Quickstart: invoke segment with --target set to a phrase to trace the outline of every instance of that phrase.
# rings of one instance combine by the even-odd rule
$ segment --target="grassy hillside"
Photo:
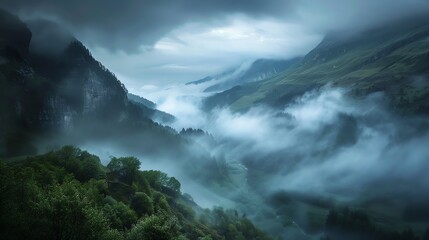
[[[242,84],[260,81],[271,77],[276,74],[292,67],[302,59],[300,58],[295,58],[287,60],[263,59],[259,59],[255,61],[251,64],[249,68],[235,76],[229,76],[226,81],[221,82],[211,86],[204,90],[206,92],[211,92],[222,91]],[[217,79],[224,78],[225,73],[223,73],[213,79],[219,78]]]
[[[234,110],[244,110],[256,104],[264,103],[274,106],[282,106],[296,96],[310,89],[331,83],[336,86],[350,87],[355,95],[364,95],[378,91],[385,91],[390,99],[394,107],[402,110],[420,113],[429,113],[429,85],[427,79],[429,72],[429,25],[426,17],[401,22],[360,33],[347,32],[331,33],[295,67],[279,74],[265,81],[241,86],[224,92],[209,98],[206,103],[207,108],[211,108],[215,106],[228,105]]]

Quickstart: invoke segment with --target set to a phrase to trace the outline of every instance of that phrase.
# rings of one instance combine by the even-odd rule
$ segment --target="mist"
[[[256,1],[248,0],[202,2],[193,0],[163,1],[131,1],[126,4],[116,1],[37,1],[5,0],[0,3],[0,33],[0,105],[1,121],[0,157],[7,158],[0,170],[12,173],[5,178],[17,195],[7,199],[12,207],[20,197],[19,179],[40,184],[40,192],[50,193],[47,186],[62,185],[67,174],[85,188],[94,188],[99,194],[98,205],[111,216],[116,216],[109,204],[124,202],[121,209],[135,215],[126,225],[119,218],[117,227],[106,223],[106,232],[128,238],[131,230],[140,231],[137,225],[153,216],[177,220],[186,239],[203,238],[213,233],[214,239],[248,239],[264,232],[280,239],[308,240],[317,239],[429,239],[429,192],[429,147],[429,100],[428,0],[361,0],[316,2],[307,0]],[[37,179],[18,174],[21,166],[29,166]],[[214,232],[190,230],[204,228],[205,224]],[[72,166],[63,154],[72,156]],[[53,172],[44,179],[44,170]],[[231,219],[223,221],[225,211]],[[46,157],[46,162],[32,162]],[[24,207],[33,203],[22,201]]]
[[[290,237],[305,232],[306,224],[302,219],[308,207],[321,207],[325,212],[337,206],[350,205],[369,209],[388,206],[395,209],[396,218],[407,216],[411,202],[410,198],[422,201],[429,198],[425,190],[429,187],[429,178],[427,174],[429,150],[425,146],[429,139],[429,121],[425,118],[414,115],[405,116],[391,106],[384,92],[377,92],[364,97],[357,97],[348,89],[328,85],[308,91],[292,100],[283,108],[272,108],[266,105],[257,105],[244,112],[233,112],[227,108],[217,108],[208,112],[204,108],[204,99],[212,94],[204,92],[207,87],[221,80],[195,85],[176,84],[161,88],[149,85],[141,89],[141,95],[156,103],[158,109],[174,115],[177,120],[167,125],[172,136],[162,134],[154,136],[152,132],[123,128],[104,126],[109,132],[97,132],[92,124],[77,126],[59,138],[52,138],[40,145],[40,149],[54,149],[66,144],[72,144],[99,156],[104,165],[113,157],[134,156],[140,159],[142,170],[157,169],[177,178],[182,184],[182,191],[191,195],[196,203],[205,208],[217,206],[237,209],[239,213],[247,216],[264,229],[284,237]],[[294,224],[285,228],[278,219],[290,219]],[[424,82],[420,77],[415,79],[416,84]],[[290,201],[298,203],[289,210]],[[422,219],[429,219],[424,213]]]
[[[418,180],[422,188],[426,187],[429,179],[422,170],[428,165],[429,150],[424,147],[429,138],[428,132],[429,126],[427,119],[415,117],[403,117],[388,106],[384,93],[376,93],[360,99],[353,98],[348,90],[327,86],[308,92],[297,98],[282,110],[274,110],[267,106],[255,107],[244,113],[232,112],[228,108],[216,109],[209,113],[202,110],[202,99],[209,94],[201,92],[208,85],[180,85],[154,91],[150,88],[145,95],[156,102],[159,109],[173,114],[178,118],[171,126],[178,131],[184,128],[202,129],[213,137],[217,144],[213,146],[202,146],[213,156],[226,159],[227,162],[235,162],[264,169],[269,180],[264,179],[265,191],[273,192],[282,190],[308,192],[339,197],[345,200],[355,199],[376,184],[383,185],[386,192],[409,190],[409,185]],[[398,189],[398,185],[390,184],[394,181],[404,183],[404,189]],[[197,138],[193,142],[204,145],[204,141]],[[423,189],[415,189],[416,194]]]
[[[64,30],[61,26],[46,20],[38,19],[27,22],[27,24],[32,32],[33,33],[31,42],[30,43],[30,51],[33,53],[46,56],[47,57],[58,57],[68,46],[71,42],[76,40],[71,33]]]
[[[178,118],[171,126],[178,132],[186,128],[201,129],[205,134],[183,135],[189,140],[186,153],[181,161],[153,156],[150,162],[141,154],[143,168],[151,168],[160,169],[178,178],[185,185],[184,191],[190,193],[197,203],[205,207],[221,206],[234,207],[247,215],[263,226],[269,222],[269,218],[259,215],[265,210],[277,216],[267,199],[274,199],[285,194],[290,198],[306,202],[317,201],[327,202],[328,209],[336,205],[349,205],[364,206],[369,208],[379,206],[377,199],[384,198],[383,203],[404,212],[409,203],[409,197],[417,199],[425,199],[429,197],[425,190],[429,185],[429,179],[425,170],[429,165],[428,159],[429,151],[425,146],[429,139],[429,120],[415,116],[403,116],[389,105],[383,92],[374,93],[365,97],[357,98],[346,88],[338,88],[328,85],[308,92],[296,98],[283,109],[274,109],[267,106],[256,106],[245,112],[232,112],[227,108],[217,108],[208,113],[203,110],[203,99],[208,95],[202,91],[207,85],[180,85],[161,89],[147,89],[146,95],[157,103],[159,109],[172,113]],[[226,186],[207,179],[190,177],[190,166],[182,162],[192,162],[193,168],[198,165],[204,166],[205,171],[213,171],[205,166],[222,168],[221,175],[230,184]],[[243,202],[243,198],[252,200]]]

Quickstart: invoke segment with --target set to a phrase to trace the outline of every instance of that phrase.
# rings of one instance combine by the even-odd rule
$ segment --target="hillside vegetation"
[[[335,86],[350,88],[353,95],[360,96],[375,92],[384,91],[387,95],[393,107],[402,111],[417,113],[429,113],[429,85],[426,79],[429,72],[429,25],[426,16],[381,27],[368,31],[359,33],[353,32],[339,32],[328,35],[318,46],[305,56],[299,64],[265,81],[243,85],[213,96],[206,101],[206,107],[210,109],[221,106],[229,106],[232,110],[239,111],[248,109],[256,104],[266,104],[276,107],[284,106],[294,98],[309,90],[314,89],[329,83]]]
[[[217,207],[212,210],[200,208],[189,195],[181,193],[181,185],[178,180],[159,171],[139,171],[140,161],[134,157],[112,158],[107,167],[101,166],[99,157],[71,146],[67,146],[57,151],[19,161],[6,163],[0,160],[0,212],[0,234],[3,239],[139,239],[165,240],[170,239],[232,239],[270,239],[249,221],[234,210],[227,210]]]

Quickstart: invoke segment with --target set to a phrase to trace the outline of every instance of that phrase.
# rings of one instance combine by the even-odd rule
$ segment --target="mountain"
[[[135,104],[138,105],[141,110],[144,114],[144,115],[148,117],[154,121],[159,122],[163,124],[166,124],[174,122],[176,118],[172,115],[170,114],[156,109],[156,104],[142,97],[129,93],[127,94],[129,101],[130,101]]]
[[[205,77],[201,79],[194,81],[188,82],[184,85],[190,85],[194,84],[195,85],[207,82],[215,79],[215,77],[214,77],[209,76]]]
[[[299,62],[300,58],[295,58],[287,60],[265,59],[259,59],[253,62],[249,65],[244,64],[237,68],[223,72],[223,73],[213,76],[214,77],[209,76],[199,80],[187,83],[187,85],[194,84],[199,84],[211,82],[214,83],[203,91],[208,92],[215,92],[224,91],[233,87],[247,83],[251,82],[255,82],[264,80],[281,72],[291,67],[298,62]]]
[[[179,134],[175,130],[152,121],[158,116],[171,118],[172,116],[153,109],[148,101],[129,95],[125,87],[113,74],[91,55],[90,51],[79,41],[56,24],[44,21],[33,21],[25,23],[10,13],[0,10],[0,176],[1,191],[0,208],[0,232],[8,239],[48,238],[101,239],[166,239],[269,239],[244,217],[245,212],[225,211],[218,207],[211,212],[197,207],[190,196],[180,194],[180,182],[158,171],[137,171],[141,163],[147,168],[166,166],[192,184],[192,191],[203,190],[209,196],[217,196],[208,186],[223,186],[233,192],[230,177],[239,175],[223,161],[220,169],[218,159],[189,135],[190,131]],[[93,149],[102,154],[101,158],[73,147],[66,147],[59,151],[36,156],[37,152],[47,152],[67,144]],[[142,162],[134,158],[113,158],[112,154],[140,155]],[[107,163],[107,168],[100,163]]]
[[[415,183],[422,180],[404,169],[413,161],[414,152],[424,148],[415,147],[408,153],[401,156],[401,161],[390,161],[400,169],[401,174],[410,176],[410,182],[402,186],[389,180],[395,179],[391,171],[387,171],[380,185],[372,184],[361,188],[356,186],[362,179],[366,179],[370,174],[366,172],[345,189],[334,191],[345,198],[320,195],[313,196],[306,186],[315,180],[327,178],[327,172],[310,173],[313,163],[305,164],[307,153],[309,161],[314,161],[316,168],[335,172],[336,177],[329,180],[342,182],[346,176],[356,173],[366,159],[373,157],[373,151],[362,150],[360,143],[372,144],[366,129],[386,128],[400,119],[408,119],[402,126],[393,127],[386,136],[388,143],[385,148],[373,145],[383,153],[391,149],[405,149],[404,138],[413,138],[412,146],[418,142],[418,136],[428,134],[426,124],[429,111],[429,22],[427,16],[404,20],[361,32],[346,31],[331,33],[296,65],[266,80],[244,84],[205,99],[205,107],[209,110],[219,107],[226,107],[235,112],[234,116],[252,116],[275,111],[275,116],[263,119],[256,130],[267,130],[261,126],[273,124],[274,131],[261,141],[268,141],[280,131],[283,123],[287,131],[279,133],[280,151],[272,150],[258,159],[259,150],[242,159],[248,171],[247,179],[253,189],[260,189],[261,196],[267,187],[267,180],[279,170],[281,176],[292,176],[285,182],[276,177],[274,184],[294,185],[294,180],[305,181],[297,189],[276,193],[267,199],[276,212],[276,217],[291,225],[298,224],[305,233],[315,236],[322,231],[330,239],[416,239],[424,233],[428,223],[427,206],[419,204],[426,201],[425,190],[415,190]],[[348,96],[342,100],[351,101],[330,125],[317,132],[329,111],[336,111],[337,104],[330,105],[330,99],[314,97],[331,91],[325,85],[343,88]],[[343,199],[351,198],[348,189],[365,189],[351,202]],[[364,101],[368,101],[357,114],[348,112]],[[346,173],[337,170],[338,165],[353,165]],[[375,169],[386,169],[386,165],[378,165],[372,162],[367,165]],[[298,135],[294,132],[302,126],[306,134]],[[392,157],[382,157],[379,162],[388,163]],[[416,135],[407,130],[408,126],[416,127]],[[421,167],[426,163],[424,156],[416,166]],[[402,192],[408,191],[415,191],[416,198]],[[322,161],[339,157],[338,163]],[[267,110],[263,108],[248,110],[256,106],[269,106]],[[390,193],[380,191],[389,187],[394,188]],[[358,131],[364,133],[362,138],[355,138]],[[355,156],[357,161],[355,166],[351,161]],[[410,123],[416,119],[423,124]],[[396,131],[405,131],[395,137]],[[289,140],[295,144],[288,148]],[[382,233],[387,230],[398,233]],[[244,136],[252,137],[250,132]],[[353,208],[344,208],[348,204]],[[380,121],[375,125],[373,120]],[[386,99],[389,106],[385,107]],[[416,237],[410,229],[416,232]],[[311,123],[306,125],[309,118]]]
[[[16,16],[0,10],[0,68],[0,155],[7,156],[34,153],[36,149],[35,143],[40,143],[40,137],[47,136],[52,139],[51,134],[67,136],[67,140],[81,142],[88,138],[109,135],[113,136],[124,135],[130,136],[129,131],[133,133],[144,133],[162,138],[171,140],[177,138],[171,129],[162,127],[151,120],[156,114],[171,120],[170,115],[160,113],[129,100],[127,96],[127,91],[123,84],[107,69],[99,62],[93,58],[90,52],[84,45],[55,24],[44,21],[33,21],[26,24],[20,21]]]
[[[212,171],[210,175],[202,175],[203,169],[215,168],[218,160],[210,154],[207,149],[194,147],[197,143],[183,136],[173,129],[153,121],[152,119],[171,120],[175,117],[145,106],[140,98],[130,101],[126,88],[115,76],[99,62],[93,58],[89,51],[83,44],[60,29],[55,24],[39,22],[26,25],[15,16],[3,11],[0,16],[4,21],[0,22],[0,60],[0,159],[18,159],[59,148],[64,145],[72,145],[94,149],[108,160],[113,152],[118,152],[141,156],[148,162],[173,166],[179,172],[186,172],[186,177],[197,179],[206,183],[219,179],[220,171]],[[55,51],[46,52],[45,46],[37,44],[47,37],[49,39],[61,39],[60,44],[54,41]],[[23,37],[22,41],[16,41],[17,36]]]
[[[215,95],[207,99],[205,105],[209,109],[221,106],[229,106],[232,110],[240,111],[248,109],[252,106],[260,104],[265,104],[276,107],[282,107],[295,97],[309,90],[314,89],[329,83],[335,86],[351,88],[353,95],[358,96],[380,91],[385,92],[390,101],[392,106],[400,111],[419,113],[429,113],[429,83],[427,79],[429,74],[429,40],[429,22],[426,16],[400,21],[366,31],[357,33],[351,31],[331,33],[314,49],[305,56],[299,63],[285,71],[267,80],[245,84]]]
[[[127,95],[129,100],[135,102],[139,103],[147,107],[152,109],[156,109],[156,104],[153,102],[147,99],[140,96],[134,94],[128,93]]]

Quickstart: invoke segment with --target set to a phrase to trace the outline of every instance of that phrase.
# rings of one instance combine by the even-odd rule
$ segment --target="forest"
[[[175,178],[156,170],[140,171],[140,161],[133,157],[113,158],[105,168],[98,157],[72,146],[66,146],[57,151],[53,151],[43,155],[5,162],[0,160],[0,227],[0,235],[4,239],[113,239],[149,239],[156,240],[181,239],[214,239],[271,239],[265,234],[256,228],[252,222],[236,211],[216,207],[210,210],[200,208],[188,194],[181,194],[181,183]]]

